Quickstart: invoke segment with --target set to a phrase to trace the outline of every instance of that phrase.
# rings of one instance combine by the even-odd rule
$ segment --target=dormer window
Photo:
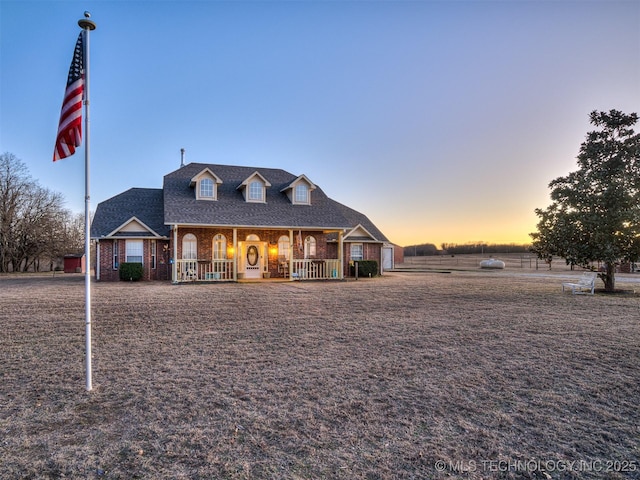
[[[309,189],[308,185],[303,183],[299,183],[295,188],[294,203],[299,204],[309,204]]]
[[[249,184],[249,188],[248,201],[264,202],[264,184],[259,181],[253,181]]]
[[[266,189],[272,185],[266,179],[266,178],[256,171],[239,185],[237,189],[241,191],[246,202],[261,203],[266,203]]]
[[[212,179],[208,178],[204,178],[200,180],[200,198],[214,198],[214,184]]]
[[[190,187],[195,189],[195,195],[197,200],[217,200],[217,195],[218,185],[222,184],[222,180],[212,172],[209,168],[205,168],[190,180]]]
[[[301,175],[295,179],[295,180],[280,190],[285,193],[293,205],[311,205],[311,192],[317,188],[305,175]]]

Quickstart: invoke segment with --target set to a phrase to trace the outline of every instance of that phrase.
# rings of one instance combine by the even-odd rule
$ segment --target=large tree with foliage
[[[615,268],[621,262],[636,262],[640,254],[640,134],[636,134],[632,128],[638,121],[637,113],[625,114],[614,109],[608,112],[591,112],[590,123],[599,129],[587,134],[586,140],[582,144],[577,158],[579,169],[550,182],[552,204],[545,209],[535,209],[538,219],[537,232],[531,234],[533,241],[532,250],[542,258],[558,256],[566,259],[567,263],[588,268],[594,262],[602,262],[604,269],[599,275],[607,291],[615,290]]]

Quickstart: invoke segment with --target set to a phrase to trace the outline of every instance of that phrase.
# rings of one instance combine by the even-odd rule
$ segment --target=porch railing
[[[303,280],[308,279],[335,279],[339,278],[339,259],[294,259],[291,266],[292,278]]]
[[[233,260],[215,260],[211,261],[193,260],[177,260],[177,273],[179,282],[196,281],[226,281],[233,280]]]
[[[177,267],[177,282],[204,281],[230,281],[234,279],[233,270],[234,264],[234,260],[185,260],[181,259],[176,261]],[[300,280],[338,279],[340,274],[340,263],[338,259],[294,259],[291,263],[291,274],[290,278]],[[288,271],[285,270],[285,275],[288,276]]]

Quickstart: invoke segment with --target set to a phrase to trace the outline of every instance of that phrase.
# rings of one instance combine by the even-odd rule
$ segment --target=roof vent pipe
[[[183,148],[180,149],[181,155],[181,164],[180,166],[181,168],[185,166],[184,161],[185,149]]]

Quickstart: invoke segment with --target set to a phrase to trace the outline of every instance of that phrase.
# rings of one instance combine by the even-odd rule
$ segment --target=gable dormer
[[[343,238],[345,242],[346,241],[353,242],[353,241],[366,242],[378,242],[374,235],[371,234],[365,227],[359,224],[347,232],[346,232]]]
[[[256,171],[244,180],[236,189],[241,191],[246,202],[259,203],[266,203],[266,189],[271,186],[269,181],[257,171]]]
[[[106,237],[114,237],[118,236],[129,237],[153,237],[160,238],[160,235],[136,217],[134,216],[109,233]]]
[[[304,174],[298,177],[292,182],[283,188],[281,192],[285,192],[292,204],[299,205],[311,205],[311,192],[317,188]]]
[[[217,200],[217,194],[218,186],[224,182],[208,168],[205,168],[193,177],[190,182],[190,187],[195,189],[195,195],[197,200]]]

